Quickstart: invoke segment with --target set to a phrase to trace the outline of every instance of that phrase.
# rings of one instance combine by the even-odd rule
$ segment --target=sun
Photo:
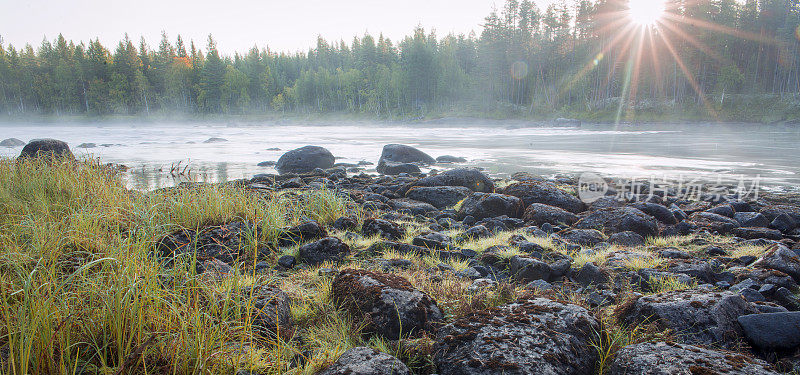
[[[665,0],[629,0],[628,5],[629,16],[633,22],[642,26],[653,26],[664,15],[665,9]]]

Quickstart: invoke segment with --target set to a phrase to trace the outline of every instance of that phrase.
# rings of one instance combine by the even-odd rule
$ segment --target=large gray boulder
[[[379,162],[383,161],[387,162],[402,163],[417,163],[425,165],[435,164],[436,160],[429,155],[416,148],[410,146],[398,144],[388,144],[383,147]]]
[[[691,215],[689,219],[693,223],[701,227],[724,234],[740,226],[739,222],[729,217],[710,212],[704,211],[702,212],[697,212]]]
[[[715,374],[738,375],[778,375],[768,363],[741,354],[714,350],[695,346],[669,342],[656,342],[654,343],[644,343],[627,346],[618,352],[610,368],[610,375],[710,375]]]
[[[591,343],[599,329],[599,323],[583,307],[542,298],[531,298],[498,307],[469,314],[443,327],[438,331],[434,348],[434,360],[440,375],[540,374],[581,375],[594,373],[598,353]]]
[[[315,146],[307,146],[289,151],[282,155],[276,164],[276,168],[280,174],[293,173],[306,173],[311,172],[318,168],[325,169],[332,168],[335,163],[335,159],[332,153],[323,147]]]
[[[250,312],[250,318],[255,328],[262,333],[269,332],[278,333],[282,331],[287,333],[294,323],[291,312],[291,300],[287,294],[275,286],[267,285],[261,285],[243,289],[243,297],[251,301],[247,306],[252,306]]]
[[[773,245],[770,249],[763,254],[752,266],[765,269],[778,270],[792,277],[796,282],[800,282],[800,257],[793,251],[782,245]]]
[[[443,315],[436,302],[423,292],[414,288],[407,280],[399,276],[391,274],[352,269],[347,269],[340,272],[332,282],[332,295],[335,305],[346,310],[354,317],[363,321],[365,325],[364,332],[368,334],[376,334],[392,340],[403,337],[419,335],[423,332],[434,333],[436,329],[436,324],[443,320]]]
[[[589,214],[575,224],[575,228],[582,229],[595,229],[603,231],[607,234],[630,231],[638,234],[644,237],[650,237],[658,235],[659,231],[658,224],[655,218],[637,209],[629,207],[600,209]]]
[[[682,343],[728,348],[734,347],[742,336],[742,329],[737,320],[739,316],[759,313],[757,307],[736,293],[730,292],[711,292],[699,290],[686,290],[661,293],[640,297],[627,311],[623,312],[621,319],[627,324],[634,325],[646,322],[654,323],[662,329],[671,329]]]
[[[388,354],[366,347],[356,347],[347,351],[340,356],[334,364],[317,374],[320,375],[407,375],[411,373],[408,367],[398,359]]]
[[[341,262],[350,252],[350,248],[346,243],[335,237],[327,237],[311,243],[301,246],[298,251],[299,258],[304,262],[310,265],[317,265],[326,262]]]
[[[10,138],[0,141],[0,147],[6,147],[10,148],[24,146],[25,142],[15,138]]]
[[[502,216],[506,216],[514,218],[518,218],[522,216],[523,210],[522,201],[516,197],[507,195],[492,193],[474,193],[462,202],[458,212],[460,218],[471,216],[478,220]]]
[[[33,139],[24,147],[19,156],[21,158],[46,158],[51,159],[62,158],[66,160],[74,160],[75,158],[67,143],[56,139]]]
[[[434,176],[430,176],[408,184],[403,189],[404,193],[414,187],[458,186],[465,187],[475,192],[480,192],[489,193],[494,192],[495,186],[492,180],[485,173],[473,168],[461,168],[443,172]]]
[[[539,203],[533,203],[526,208],[523,217],[525,221],[530,222],[536,225],[541,225],[547,223],[558,225],[559,224],[565,224],[570,226],[574,224],[578,221],[578,216],[561,208]]]
[[[515,196],[521,199],[526,207],[534,203],[540,203],[560,208],[573,213],[580,213],[585,209],[585,205],[581,200],[574,196],[565,192],[552,183],[543,181],[527,181],[513,184],[506,187],[503,191],[504,194]]]
[[[435,186],[431,187],[414,187],[407,191],[405,195],[408,198],[423,202],[429,203],[439,209],[453,206],[462,200],[468,197],[472,192],[469,188],[461,186]]]
[[[754,346],[761,349],[769,351],[776,350],[789,350],[797,348],[800,344],[800,312],[777,312],[773,313],[746,315],[738,317],[738,321],[744,330],[744,334],[748,341]]]

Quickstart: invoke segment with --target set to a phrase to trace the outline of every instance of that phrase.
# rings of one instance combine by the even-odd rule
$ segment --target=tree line
[[[419,27],[399,42],[366,34],[347,42],[318,39],[316,46],[305,53],[283,53],[255,47],[243,54],[221,55],[212,36],[202,46],[163,34],[158,46],[151,46],[143,39],[136,43],[127,36],[111,49],[96,40],[76,43],[60,35],[53,41],[44,40],[38,47],[4,45],[0,38],[0,112],[11,116],[25,114],[85,115],[181,113],[355,112],[385,116],[416,116],[434,112],[460,111],[492,111],[533,115],[568,110],[592,111],[607,108],[626,110],[663,106],[698,105],[713,111],[735,96],[760,96],[796,101],[800,92],[800,0],[667,0],[667,13],[655,28],[637,26],[625,17],[625,0],[565,0],[541,10],[529,0],[507,0],[503,7],[486,16],[480,34],[438,36]]]

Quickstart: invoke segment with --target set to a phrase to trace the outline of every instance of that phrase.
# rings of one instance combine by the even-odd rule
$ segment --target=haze
[[[329,40],[344,40],[349,43],[353,36],[368,32],[377,35],[381,33],[394,40],[409,34],[415,26],[421,25],[427,29],[436,29],[439,34],[479,32],[482,21],[495,5],[494,1],[464,0],[455,3],[450,0],[410,0],[399,2],[371,0],[333,1],[317,0],[279,1],[253,1],[241,0],[219,1],[191,1],[187,0],[167,1],[143,0],[134,2],[91,0],[58,1],[40,0],[19,1],[15,0],[1,0],[0,23],[4,26],[0,32],[5,44],[21,46],[29,42],[36,47],[45,37],[52,41],[60,32],[69,40],[84,41],[98,37],[105,45],[115,45],[126,32],[135,42],[143,35],[151,45],[157,44],[163,29],[173,41],[178,34],[204,48],[208,33],[213,34],[223,53],[244,52],[255,44],[278,51],[303,51],[315,45],[318,34]],[[540,6],[548,1],[538,1]]]

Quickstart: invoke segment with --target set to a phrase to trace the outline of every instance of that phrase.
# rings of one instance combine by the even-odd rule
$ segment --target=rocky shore
[[[196,272],[217,280],[233,274],[264,273],[284,280],[310,270],[329,283],[329,303],[352,319],[364,338],[384,340],[405,349],[402,355],[363,346],[348,349],[319,373],[324,374],[646,374],[774,374],[800,371],[800,303],[797,296],[800,279],[800,200],[790,196],[739,197],[731,191],[687,200],[681,190],[656,190],[644,182],[624,194],[613,191],[589,203],[577,198],[578,181],[568,178],[549,179],[520,172],[505,180],[494,179],[479,170],[460,166],[463,159],[449,156],[435,159],[414,147],[387,144],[377,165],[377,176],[350,165],[337,165],[334,156],[325,148],[309,146],[287,152],[274,165],[279,174],[266,174],[222,184],[262,196],[324,189],[352,203],[348,213],[328,223],[308,219],[288,228],[253,228],[258,224],[240,221],[177,230],[159,239],[152,250],[166,267],[184,254],[196,258]],[[277,285],[253,286],[255,324],[266,336],[296,332],[287,341],[302,348],[304,336],[295,329],[299,323],[293,309],[293,291]],[[258,257],[246,260],[237,251],[252,230],[278,230],[275,243],[260,244]],[[65,144],[50,140],[28,143],[20,157],[41,156],[42,152],[73,158]],[[465,311],[452,308],[453,302],[428,293],[444,284],[452,287],[452,299],[476,299]],[[195,189],[198,184],[185,184],[174,189]],[[299,361],[307,361],[315,353],[305,353]],[[421,172],[433,166],[444,171]],[[245,368],[241,374],[259,372]],[[499,303],[487,303],[489,295]]]

